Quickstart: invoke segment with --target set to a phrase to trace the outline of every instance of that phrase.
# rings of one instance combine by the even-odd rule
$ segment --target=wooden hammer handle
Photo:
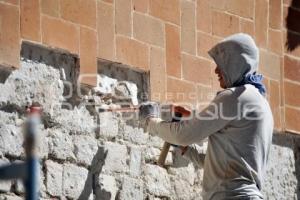
[[[163,148],[161,152],[159,157],[158,162],[157,164],[162,167],[164,167],[165,161],[167,157],[167,155],[169,151],[170,147],[170,143],[166,142],[164,142]]]
[[[172,122],[181,121],[179,120],[183,117],[187,117],[191,115],[191,112],[183,107],[179,106],[172,106],[172,112],[174,112],[176,118],[174,118],[173,117]],[[162,167],[164,167],[165,161],[167,157],[167,155],[169,151],[171,144],[167,142],[164,142],[163,148],[161,152],[159,157],[158,162],[157,164]]]

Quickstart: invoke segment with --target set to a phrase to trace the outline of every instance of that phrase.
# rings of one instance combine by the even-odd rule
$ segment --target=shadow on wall
[[[290,52],[294,50],[299,46],[300,46],[300,25],[299,21],[300,17],[300,1],[298,0],[292,0],[292,1],[288,9],[288,14],[286,18],[287,37],[286,44],[285,44],[288,51]]]
[[[97,152],[93,158],[89,171],[87,178],[85,182],[84,188],[81,193],[78,199],[80,200],[84,200],[89,199],[90,196],[93,191],[94,196],[95,195],[96,195],[96,199],[100,199],[107,200],[111,199],[110,196],[111,194],[101,189],[101,185],[100,185],[96,183],[99,176],[105,163],[105,159],[107,155],[107,151],[104,150],[104,147],[99,147],[97,151]],[[96,194],[96,188],[98,192]]]

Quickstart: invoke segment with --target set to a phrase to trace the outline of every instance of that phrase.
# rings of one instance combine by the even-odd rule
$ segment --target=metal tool
[[[98,112],[131,112],[139,110],[139,107],[135,106],[136,107],[129,107],[113,108],[100,108],[99,107]]]

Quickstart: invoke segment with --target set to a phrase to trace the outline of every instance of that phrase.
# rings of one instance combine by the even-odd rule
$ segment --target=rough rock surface
[[[74,110],[65,110],[67,109],[56,110],[53,114],[53,119],[54,123],[59,124],[60,127],[62,127],[70,132],[70,134],[83,134],[90,135],[95,133],[96,126],[95,121],[91,115],[89,113],[84,107],[79,108],[75,107]]]
[[[80,135],[78,136],[74,136],[74,150],[76,158],[78,163],[81,163],[87,166],[91,165],[93,158],[97,152],[98,148],[98,144],[94,137],[92,137],[84,135]]]
[[[138,105],[138,101],[137,96],[138,90],[136,84],[126,81],[121,81],[117,83],[117,84],[114,88],[114,97],[120,100],[127,100],[133,105]]]
[[[99,177],[99,182],[97,188],[96,196],[98,199],[109,200],[114,200],[116,197],[118,189],[116,181],[114,177],[112,176],[101,174]]]
[[[98,137],[104,137],[110,139],[111,139],[117,136],[118,134],[119,125],[119,121],[117,118],[113,113],[109,112],[104,112],[99,114],[99,119],[100,123],[99,126],[99,130],[97,134]]]
[[[79,167],[73,164],[65,164],[63,167],[63,189],[64,195],[71,198],[78,199],[78,198],[83,190],[85,183],[86,179],[87,181],[88,170],[82,167]]]
[[[65,159],[71,160],[75,160],[74,149],[72,138],[66,130],[62,129],[51,129],[53,130],[49,131],[49,151],[50,155],[56,159],[67,160]]]
[[[142,155],[141,148],[137,147],[131,147],[130,152],[130,161],[129,165],[130,167],[130,175],[134,177],[139,177],[141,175]]]
[[[23,200],[24,198],[17,196],[13,194],[9,195],[4,194],[0,194],[0,200]]]
[[[40,183],[41,200],[60,199],[143,200],[141,199],[156,200],[169,199],[176,200],[201,200],[203,169],[201,165],[197,166],[187,160],[172,148],[168,155],[166,163],[166,169],[155,165],[164,141],[158,137],[144,133],[142,129],[137,128],[137,119],[130,112],[126,115],[116,112],[99,113],[97,108],[111,108],[121,106],[112,104],[111,98],[104,101],[100,93],[114,93],[114,87],[118,84],[117,80],[103,79],[97,94],[97,88],[92,92],[93,96],[83,99],[80,106],[68,110],[64,109],[63,84],[59,79],[60,75],[58,71],[49,66],[29,61],[22,61],[21,68],[12,72],[4,84],[0,84],[0,164],[24,160],[23,139],[22,125],[26,119],[24,111],[26,106],[32,102],[39,102],[43,108],[42,123],[39,128],[40,144],[38,152],[41,158]],[[299,141],[295,139],[288,143],[272,145],[269,164],[263,189],[266,199],[296,199],[298,194],[298,183],[300,167]],[[18,200],[23,199],[24,189],[21,180],[16,181],[0,182],[0,200]],[[205,154],[206,143],[202,143],[203,149]],[[91,99],[96,105],[89,104]],[[130,93],[122,93],[123,97]],[[118,88],[121,95],[122,90]]]
[[[61,196],[63,193],[62,188],[63,190],[63,166],[60,164],[49,160],[45,162],[46,168],[46,175],[47,173],[46,180],[47,180],[46,185],[48,193],[53,196]]]
[[[12,72],[10,76],[7,79],[4,84],[1,84],[1,91],[0,105],[4,106],[7,105],[11,105],[18,108],[23,108],[27,105],[29,105],[33,102],[39,102],[43,107],[44,111],[49,112],[57,105],[62,101],[63,87],[62,81],[60,81],[60,75],[58,71],[43,64],[42,64],[29,61],[25,62],[21,62],[21,68]]]
[[[99,79],[98,80],[97,86],[94,90],[97,92],[101,93],[102,94],[112,94],[113,92],[113,90],[117,83],[117,79],[114,79],[107,76],[101,74]]]
[[[276,145],[272,145],[270,152],[270,155],[268,164],[268,168],[266,173],[266,177],[265,181],[263,185],[263,192],[267,200],[268,199],[273,199],[274,196],[277,199],[297,199],[297,179],[295,175],[296,173],[294,157],[294,153],[292,149],[288,147],[283,147]]]
[[[20,128],[14,125],[6,124],[8,125],[4,125],[0,126],[0,151],[4,154],[6,154],[12,156],[17,156],[15,157],[21,156],[21,155],[23,151],[22,145],[23,137]]]
[[[120,128],[124,135],[124,139],[130,141],[128,142],[134,143],[138,145],[143,145],[147,144],[149,137],[149,135],[144,133],[142,128],[134,127],[125,124],[121,124],[120,122]]]
[[[169,196],[172,192],[171,184],[170,179],[166,170],[158,166],[154,165],[147,164],[144,168],[145,181],[147,182],[147,186],[146,186],[149,193],[158,196]]]
[[[105,150],[107,151],[107,155],[105,160],[105,164],[103,168],[103,171],[112,172],[127,172],[128,170],[128,163],[127,165],[128,155],[127,148],[125,145],[121,145],[116,143],[108,142],[106,142],[105,145]]]
[[[125,177],[123,182],[122,187],[120,194],[120,199],[123,200],[131,199],[138,200],[142,200],[144,199],[143,190],[143,184],[142,180],[130,178],[131,177]]]

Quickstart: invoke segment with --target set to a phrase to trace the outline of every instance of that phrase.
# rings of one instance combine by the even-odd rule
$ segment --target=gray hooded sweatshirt
[[[193,161],[200,162],[201,156],[196,144],[208,137],[208,146],[204,164],[203,194],[202,195],[204,200],[237,199],[263,199],[261,191],[269,150],[272,141],[273,125],[273,117],[268,103],[264,96],[259,93],[259,90],[252,85],[248,84],[236,87],[233,86],[242,80],[245,75],[254,73],[258,70],[259,55],[258,50],[253,40],[249,35],[243,34],[235,34],[225,39],[210,50],[209,54],[214,60],[221,70],[225,78],[227,89],[219,92],[212,102],[203,110],[191,119],[186,120],[179,122],[167,122],[157,118],[149,121],[149,132],[157,135],[169,143],[185,146],[189,146],[186,155]]]

